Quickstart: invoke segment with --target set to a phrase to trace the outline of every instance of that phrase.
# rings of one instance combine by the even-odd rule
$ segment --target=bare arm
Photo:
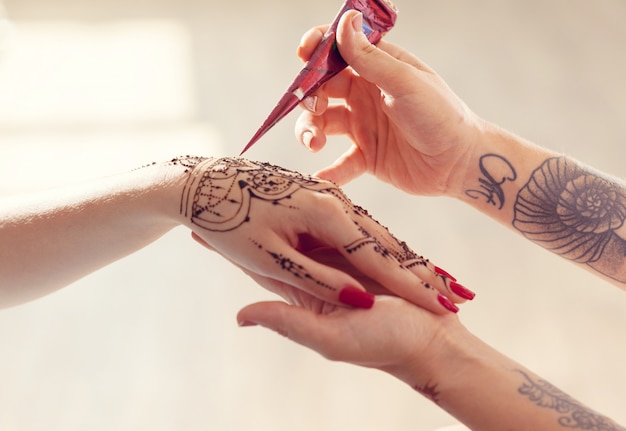
[[[3,198],[0,202],[1,215],[0,226],[0,305],[8,306],[31,300],[60,288],[98,269],[143,247],[160,237],[177,224],[171,215],[175,209],[167,206],[173,202],[173,196],[169,196],[168,183],[163,181],[164,172],[156,169],[132,172],[60,189],[47,190],[22,196]]]
[[[190,228],[199,242],[218,252],[269,289],[297,302],[299,296],[313,295],[333,303],[370,309],[375,299],[359,281],[342,271],[316,262],[302,253],[306,239],[329,246],[370,277],[383,284],[394,286],[394,292],[437,313],[445,313],[458,310],[454,303],[470,299],[465,289],[426,259],[418,255],[368,215],[366,211],[352,203],[336,185],[324,180],[271,165],[238,158],[210,158],[185,156],[86,184],[0,200],[0,306],[10,306],[45,295],[145,246],[176,226],[182,225]]]
[[[475,431],[528,430],[563,431],[569,429],[584,429],[598,431],[622,431],[626,429],[567,395],[523,366],[498,352],[470,333],[454,315],[436,316],[398,298],[379,297],[373,309],[365,313],[360,310],[347,310],[334,307],[321,307],[315,303],[304,304],[303,308],[275,302],[253,304],[241,310],[237,318],[243,326],[259,325],[268,328],[318,352],[330,360],[347,362],[384,371],[401,380]]]

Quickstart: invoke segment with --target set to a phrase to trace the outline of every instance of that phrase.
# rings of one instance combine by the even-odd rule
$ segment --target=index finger
[[[328,24],[325,25],[317,26],[305,32],[301,39],[296,53],[301,60],[305,62],[309,60],[315,49],[318,46],[322,39],[329,26]]]

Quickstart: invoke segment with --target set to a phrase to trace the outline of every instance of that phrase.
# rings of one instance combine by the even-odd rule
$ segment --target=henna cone
[[[347,11],[351,9],[359,10],[363,15],[363,30],[370,42],[374,44],[378,43],[384,34],[393,28],[396,20],[397,10],[390,0],[346,0],[316,49],[309,60],[289,87],[265,121],[239,155],[245,152],[269,130],[290,112],[306,97],[311,94],[327,81],[347,67],[337,48],[335,36],[340,17]]]

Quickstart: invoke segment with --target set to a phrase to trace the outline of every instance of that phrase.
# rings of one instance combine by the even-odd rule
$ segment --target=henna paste
[[[251,221],[253,201],[262,201],[294,210],[300,210],[292,201],[295,193],[304,190],[333,196],[342,204],[345,213],[351,217],[361,236],[344,247],[345,251],[351,254],[368,247],[384,258],[394,258],[405,269],[420,265],[426,266],[428,261],[411,250],[405,242],[400,242],[383,226],[375,220],[362,208],[353,204],[347,196],[333,183],[266,163],[254,162],[239,158],[210,159],[199,157],[186,156],[170,160],[170,164],[184,167],[188,175],[181,197],[180,211],[192,224],[212,232],[227,232],[232,231]],[[327,289],[334,288],[312,277],[309,271],[301,265],[278,253],[266,250],[277,265],[297,278],[310,280]],[[366,224],[384,233],[382,240],[365,228]],[[264,247],[252,238],[252,242],[259,250]]]

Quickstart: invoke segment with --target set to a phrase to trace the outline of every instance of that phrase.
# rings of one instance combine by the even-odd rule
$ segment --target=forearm
[[[432,378],[427,381],[418,381],[412,376],[424,376],[423,363],[414,363],[415,369],[410,368],[395,374],[474,431],[529,430],[546,430],[581,429],[610,431],[626,429],[580,403],[514,361],[501,354],[466,331],[453,338],[441,337],[440,344],[445,352],[433,365]]]
[[[537,244],[603,277],[622,288],[626,288],[626,231],[623,226],[626,215],[626,186],[623,181],[603,175],[570,158],[535,145],[491,125],[486,125],[473,152],[466,162],[467,168],[452,190],[455,196]]]
[[[56,190],[49,190],[25,196],[3,199],[0,204],[0,307],[10,306],[43,296],[143,247],[161,236],[177,224],[176,217],[179,201],[173,191],[176,181],[165,171],[172,168],[163,165],[146,168],[96,181]]]

